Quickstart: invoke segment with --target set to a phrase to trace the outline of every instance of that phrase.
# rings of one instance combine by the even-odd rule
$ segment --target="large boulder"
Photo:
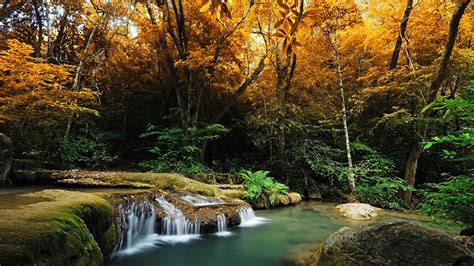
[[[350,228],[346,227],[333,234],[316,249],[314,254],[308,261],[307,265],[474,265],[474,257],[472,252],[460,243],[444,233],[436,230],[424,227],[418,224],[400,221],[368,225],[356,228]]]
[[[360,203],[345,203],[347,204],[342,204],[337,206],[336,209],[344,216],[351,219],[360,220],[369,220],[377,216],[380,209],[372,206],[368,204]]]
[[[2,133],[0,133],[0,185],[3,185],[9,182],[10,182],[9,176],[10,174],[12,163],[12,142],[10,138],[6,135]]]

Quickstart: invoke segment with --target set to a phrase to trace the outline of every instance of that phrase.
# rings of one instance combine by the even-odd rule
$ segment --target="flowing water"
[[[160,197],[155,199],[168,216],[164,218],[162,222],[162,228],[161,235],[171,236],[176,235],[180,236],[185,235],[199,235],[200,231],[200,220],[196,219],[192,221],[188,220],[181,211],[172,204],[167,201],[164,198]]]
[[[150,265],[189,266],[235,266],[239,265],[256,266],[284,265],[290,257],[299,252],[307,250],[316,243],[323,240],[343,226],[353,226],[370,223],[368,222],[350,220],[342,217],[336,212],[334,204],[324,204],[316,202],[305,202],[297,206],[270,210],[254,211],[249,208],[243,208],[238,210],[242,222],[239,227],[229,228],[224,215],[217,215],[218,229],[217,234],[200,235],[199,227],[196,222],[185,219],[181,211],[162,198],[158,198],[155,202],[161,206],[169,218],[166,223],[162,221],[161,232],[156,232],[152,223],[156,222],[154,210],[149,202],[137,202],[123,205],[118,219],[123,219],[127,220],[125,228],[121,228],[122,236],[121,241],[113,257],[106,260],[105,265],[127,265],[142,266]],[[49,199],[38,197],[22,197],[23,194],[39,191],[45,187],[23,187],[0,190],[0,205],[4,208],[12,208],[37,202],[49,201]],[[405,220],[417,222],[431,227],[440,228],[425,217],[384,211],[374,221],[395,220]],[[458,227],[452,226],[447,228],[449,233],[454,234],[460,231]],[[100,192],[105,190],[83,189],[89,192]],[[116,192],[125,193],[131,190]]]
[[[127,206],[122,205],[120,206],[121,212],[117,219],[123,221],[118,224],[126,225],[127,227],[122,229],[122,237],[119,242],[114,251],[114,255],[121,254],[130,254],[142,249],[144,245],[146,245],[150,242],[148,238],[154,234],[155,219],[156,217],[155,212],[151,204],[147,200],[142,202],[134,202]]]
[[[232,232],[228,231],[227,226],[227,220],[224,214],[218,214],[217,217],[217,224],[218,226],[216,235],[219,236],[224,237],[228,237],[232,235]]]
[[[219,199],[206,197],[197,195],[186,194],[188,195],[181,196],[180,198],[185,201],[198,207],[210,206],[223,204],[224,203],[223,201]]]
[[[242,222],[240,227],[226,229],[233,234],[227,237],[222,237],[218,234],[210,235],[202,235],[185,243],[172,243],[156,242],[154,246],[137,253],[127,256],[115,257],[105,262],[109,265],[159,265],[182,266],[237,266],[244,265],[249,266],[284,265],[290,257],[299,251],[306,250],[319,241],[323,240],[343,226],[351,226],[369,223],[362,221],[355,221],[344,218],[337,214],[333,205],[313,202],[306,202],[297,206],[271,210],[256,211],[255,215],[251,209],[239,209]],[[418,216],[401,215],[396,213],[386,212],[375,220],[388,220],[399,219],[422,222],[429,225],[430,221]],[[221,230],[224,230],[222,216],[221,221]]]

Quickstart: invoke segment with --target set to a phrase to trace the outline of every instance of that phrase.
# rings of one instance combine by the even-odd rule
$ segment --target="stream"
[[[356,221],[344,218],[335,212],[334,204],[314,202],[304,202],[298,206],[268,210],[255,211],[256,218],[249,221],[238,227],[229,229],[226,234],[219,233],[208,235],[189,235],[189,237],[177,236],[148,238],[148,244],[125,254],[119,254],[106,261],[106,265],[158,265],[187,266],[192,265],[219,266],[223,265],[230,266],[245,265],[250,266],[283,265],[287,264],[289,258],[297,256],[298,252],[307,250],[318,242],[323,240],[343,226],[353,226],[370,223],[366,221]],[[398,219],[403,220],[416,221],[432,227],[438,227],[424,216],[413,215],[384,211],[375,220],[381,221]]]
[[[334,203],[304,202],[296,206],[266,210],[260,210],[254,211],[250,208],[238,208],[241,224],[236,227],[230,227],[224,215],[218,214],[217,219],[217,232],[213,234],[203,234],[199,229],[195,221],[186,219],[180,211],[162,197],[154,199],[172,219],[164,218],[160,232],[155,231],[154,227],[155,219],[155,213],[150,207],[150,202],[135,203],[123,209],[123,213],[130,223],[129,230],[123,231],[124,236],[113,255],[105,261],[105,265],[132,265],[139,266],[154,265],[187,266],[194,265],[201,266],[231,266],[244,265],[248,266],[287,265],[290,259],[299,256],[344,226],[354,226],[366,224],[376,221],[403,220],[417,222],[427,226],[446,231],[452,235],[456,234],[460,228],[453,226],[441,228],[438,224],[433,223],[429,218],[423,216],[390,211],[383,211],[372,221],[356,221],[342,217],[336,210]],[[0,189],[0,207],[7,208],[16,208],[20,206],[49,200],[41,197],[21,197],[26,193],[37,192],[47,187],[31,187]],[[135,192],[134,190],[112,189],[67,189],[95,193],[108,193]],[[211,202],[194,197],[186,196],[182,198],[189,201],[197,206],[214,205],[220,202]]]

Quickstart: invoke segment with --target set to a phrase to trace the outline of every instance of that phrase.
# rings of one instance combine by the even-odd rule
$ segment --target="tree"
[[[71,77],[72,67],[67,65],[61,65],[49,64],[40,59],[32,57],[33,51],[32,47],[14,40],[7,41],[8,49],[0,52],[0,76],[2,81],[0,84],[0,121],[4,123],[14,123],[20,131],[27,121],[33,121],[37,123],[51,124],[60,123],[69,112],[86,113],[98,113],[88,106],[94,101],[96,95],[91,90],[84,88],[80,91],[72,91],[66,85],[71,82]]]
[[[347,166],[348,174],[347,181],[349,193],[349,201],[356,201],[355,192],[355,176],[351,152],[351,147],[347,122],[347,112],[345,95],[344,91],[343,76],[339,43],[338,36],[338,32],[339,32],[360,22],[360,12],[355,3],[349,3],[345,5],[337,1],[333,3],[323,2],[323,8],[326,12],[321,25],[320,28],[324,33],[328,42],[334,51],[336,59],[336,70],[341,100],[341,109],[345,143],[346,148]]]
[[[471,1],[469,0],[464,0],[456,3],[456,8],[453,14],[450,22],[449,31],[444,50],[429,89],[429,96],[425,104],[431,104],[436,98],[439,92],[441,85],[445,78],[450,60],[456,40],[461,19],[467,7]],[[405,173],[405,182],[409,185],[414,187],[419,158],[422,152],[422,144],[417,140],[415,140],[410,151],[406,164]],[[418,129],[417,133],[422,139],[427,135],[428,126],[425,121],[424,124]],[[411,201],[412,191],[407,191],[403,193],[403,198],[407,201]]]
[[[407,0],[407,2],[405,10],[404,15],[400,23],[400,27],[394,50],[392,56],[390,63],[390,70],[395,69],[397,65],[399,56],[403,41],[405,39],[405,35],[407,27],[411,12],[413,8],[413,0]]]
[[[203,99],[205,91],[211,89],[214,84],[207,80],[215,80],[219,81],[217,69],[229,63],[220,60],[230,38],[234,36],[244,23],[254,5],[254,1],[250,0],[242,16],[234,23],[230,14],[230,9],[225,2],[217,1],[208,1],[201,5],[186,3],[181,0],[170,0],[157,3],[157,6],[164,15],[164,19],[160,22],[166,30],[167,37],[160,34],[159,41],[166,57],[168,71],[172,79],[171,85],[176,96],[181,123],[181,127],[186,131],[191,128],[197,128],[205,123],[215,124],[219,122],[228,110],[247,89],[263,70],[265,66],[266,53],[262,55],[256,66],[244,80],[230,94],[224,105],[205,122],[201,123],[200,114],[203,108]],[[210,14],[211,19],[215,19],[219,26],[215,27],[215,22],[211,21],[212,30],[213,34],[217,33],[215,45],[203,44],[199,43],[198,36],[193,35],[188,24],[187,16],[196,16],[196,11],[200,14]],[[203,142],[197,155],[203,161],[207,142]],[[148,4],[148,11],[152,23],[156,24],[158,22]],[[173,52],[168,43],[169,38],[176,54],[176,58],[172,57]],[[212,55],[206,55],[204,48],[213,50]],[[210,24],[208,20],[201,24]]]

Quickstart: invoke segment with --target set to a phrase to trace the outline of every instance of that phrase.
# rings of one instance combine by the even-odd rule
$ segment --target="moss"
[[[39,192],[29,193],[17,197],[22,198],[33,198],[37,202],[12,207],[5,205],[0,207],[1,214],[0,219],[0,265],[23,265],[27,264],[48,265],[102,265],[103,257],[100,247],[106,250],[110,248],[110,244],[113,240],[110,235],[112,229],[113,213],[111,205],[104,199],[98,196],[86,193],[57,190],[44,190]]]
[[[231,198],[245,200],[246,198],[246,192],[242,190],[224,190],[220,192],[222,193],[222,195],[226,197]]]
[[[157,189],[159,190],[171,192],[179,192],[183,191],[200,194],[208,196],[216,196],[218,192],[218,189],[210,185],[202,183],[179,174],[159,173],[119,172],[105,172],[83,171],[57,171],[50,173],[52,179],[54,179],[57,184],[66,185],[84,186],[107,187],[147,188]]]

